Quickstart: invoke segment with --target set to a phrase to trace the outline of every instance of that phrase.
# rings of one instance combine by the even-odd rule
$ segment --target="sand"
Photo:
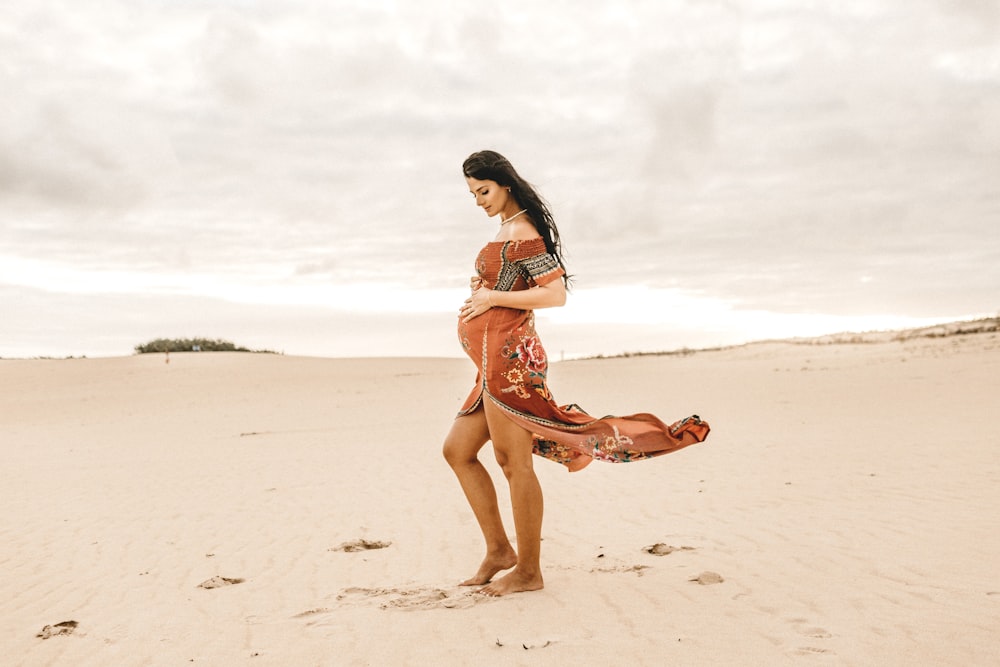
[[[553,364],[549,379],[556,398],[598,413],[653,411],[668,421],[697,412],[714,426],[708,442],[650,461],[616,465],[597,462],[577,474],[542,459],[535,463],[546,498],[543,552],[545,590],[486,600],[455,584],[473,573],[481,556],[481,538],[452,473],[440,456],[440,442],[474,377],[472,363],[457,359],[325,359],[230,353],[91,359],[0,361],[0,504],[0,662],[13,665],[770,665],[994,665],[1000,658],[1000,333],[986,333],[823,345],[777,342],[683,355],[573,361]],[[499,469],[489,461],[505,505],[508,499]]]

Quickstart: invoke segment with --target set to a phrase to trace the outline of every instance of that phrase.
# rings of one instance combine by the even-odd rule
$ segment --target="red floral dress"
[[[513,421],[534,434],[534,453],[566,465],[570,471],[580,470],[595,459],[612,462],[627,462],[659,456],[704,441],[710,426],[695,415],[668,426],[653,415],[644,413],[621,417],[611,416],[596,419],[574,405],[560,406],[555,403],[546,385],[547,357],[535,330],[533,311],[495,307],[466,323],[459,319],[458,334],[463,348],[479,369],[476,384],[461,408],[459,416],[474,413],[485,399],[502,408]],[[476,270],[484,288],[505,291],[524,290],[560,279],[564,274],[556,259],[547,252],[542,238],[528,240],[490,242],[480,252],[476,261]]]

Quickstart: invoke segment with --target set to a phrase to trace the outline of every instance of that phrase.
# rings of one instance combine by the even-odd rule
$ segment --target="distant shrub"
[[[175,352],[206,351],[204,352],[215,351],[256,352],[273,353],[267,350],[252,350],[221,339],[192,338],[188,339],[171,339],[159,338],[134,347],[136,354]]]

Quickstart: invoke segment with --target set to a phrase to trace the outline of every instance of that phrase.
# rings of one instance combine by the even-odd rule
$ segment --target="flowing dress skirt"
[[[495,307],[467,323],[459,319],[458,334],[463,348],[478,368],[476,383],[459,412],[459,416],[474,413],[486,399],[503,410],[510,419],[534,435],[534,454],[564,464],[571,471],[580,470],[594,459],[611,462],[628,462],[660,456],[705,441],[710,427],[695,414],[667,425],[654,415],[646,413],[595,418],[575,405],[558,405],[550,394],[546,381],[548,366],[547,356],[536,333],[533,311]],[[563,271],[545,249],[542,239],[528,241],[493,242],[487,245],[477,259],[477,272],[484,288],[508,290],[528,289],[561,278]]]

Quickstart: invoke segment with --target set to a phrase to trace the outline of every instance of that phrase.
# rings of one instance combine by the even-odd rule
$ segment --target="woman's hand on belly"
[[[460,315],[463,319],[462,321],[466,323],[491,309],[494,305],[492,299],[493,291],[480,286],[474,288],[471,296],[467,299],[460,310]]]

